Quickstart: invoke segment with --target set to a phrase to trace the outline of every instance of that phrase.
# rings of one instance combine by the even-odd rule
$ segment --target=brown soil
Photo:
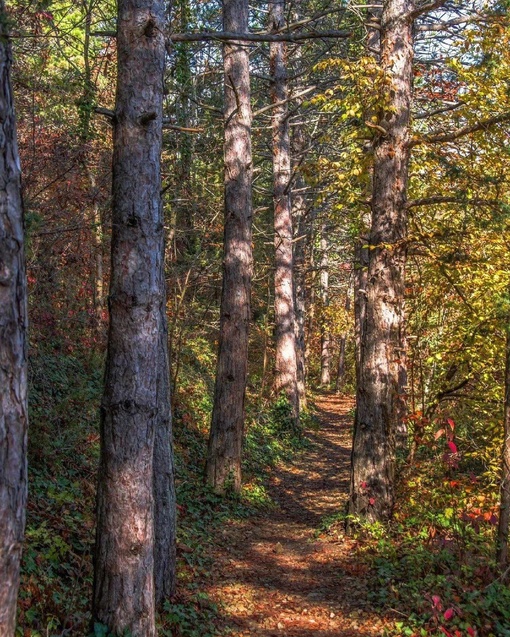
[[[355,542],[340,532],[320,534],[321,522],[343,510],[348,492],[352,417],[349,413],[353,406],[352,400],[328,394],[317,401],[320,428],[309,433],[311,447],[290,464],[277,467],[271,475],[269,491],[276,506],[257,517],[234,522],[223,529],[215,558],[215,581],[208,591],[210,597],[220,605],[231,635],[257,637],[372,637],[382,635],[385,620],[373,613],[367,598],[368,576],[366,569],[355,557]]]

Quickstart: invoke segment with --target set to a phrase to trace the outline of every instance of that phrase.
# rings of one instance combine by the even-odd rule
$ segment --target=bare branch
[[[461,101],[462,102],[457,102],[428,112],[424,112],[414,115],[413,120],[425,119],[437,115],[454,110],[464,105],[466,103]]]
[[[420,16],[443,6],[449,0],[434,0],[426,4],[418,7],[407,15],[407,19],[414,20]]]
[[[499,123],[510,121],[510,111],[502,114],[480,121],[475,124],[458,129],[449,133],[441,133],[429,135],[419,138],[415,138],[410,141],[409,146],[413,147],[424,144],[429,144],[449,142],[456,140],[472,133],[484,130],[488,130],[493,126]]]
[[[215,32],[175,33],[168,36],[169,45],[173,42],[204,42],[208,41],[229,42],[233,41],[250,42],[298,42],[313,39],[341,39],[348,38],[352,35],[352,31],[346,31],[331,30],[327,31],[314,31],[299,33],[284,32],[276,33],[269,33],[265,32],[255,33]],[[116,31],[100,31],[90,34],[99,37],[116,37]]]
[[[317,88],[315,85],[304,90],[289,96],[287,99],[279,101],[261,108],[253,113],[253,117],[256,117],[267,111],[285,104],[289,102],[305,95],[313,91]]]
[[[473,199],[463,198],[460,196],[448,196],[434,195],[436,196],[425,197],[407,201],[406,208],[408,209],[421,206],[449,203],[469,204],[479,206],[487,206],[492,207],[501,205],[501,200],[495,199]]]
[[[297,42],[310,39],[335,38],[348,38],[353,34],[349,31],[343,31],[331,30],[331,31],[295,33],[245,33],[223,32],[217,32],[177,33],[168,36],[171,42],[217,41],[222,42],[238,41],[255,42]]]

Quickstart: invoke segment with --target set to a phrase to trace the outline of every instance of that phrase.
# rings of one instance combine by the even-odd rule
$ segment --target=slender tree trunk
[[[274,214],[275,269],[275,367],[274,391],[276,395],[284,394],[289,401],[294,428],[299,429],[299,398],[298,394],[293,272],[293,230],[290,191],[291,164],[288,110],[287,104],[282,104],[287,98],[288,91],[286,61],[286,44],[281,42],[270,44],[270,64],[272,88],[271,98],[274,105],[272,113],[273,190]],[[285,24],[285,0],[272,0],[270,4],[269,22],[271,31],[281,30]]]
[[[340,393],[344,383],[345,369],[345,359],[347,339],[347,333],[345,333],[340,336],[339,343],[339,354],[336,379],[335,390],[338,393]],[[346,292],[345,308],[346,312],[350,311],[351,307],[350,288]]]
[[[0,188],[0,636],[13,637],[16,623],[16,603],[19,585],[20,562],[25,525],[25,515],[27,491],[27,464],[26,460],[28,419],[27,400],[27,296],[24,253],[24,227],[21,188],[21,172],[17,144],[16,125],[10,76],[11,62],[11,48],[7,32],[7,19],[4,2],[0,0]]]
[[[346,335],[344,334],[339,337],[339,356],[338,360],[336,381],[335,388],[336,393],[340,393],[343,386],[345,373],[345,360],[346,340]]]
[[[359,386],[361,379],[361,372],[362,350],[364,339],[364,331],[366,312],[366,303],[367,295],[366,290],[369,259],[368,249],[363,247],[363,239],[357,243],[355,250],[354,279],[354,316],[355,322],[354,326],[355,338],[355,356],[356,378],[356,385]]]
[[[502,466],[500,496],[500,510],[497,539],[497,561],[502,573],[509,565],[509,549],[508,544],[510,516],[510,329],[507,333],[506,352],[505,388],[504,411],[504,438],[502,452]]]
[[[160,360],[158,367],[157,389],[158,393],[158,414],[155,425],[153,478],[154,482],[154,531],[155,535],[154,556],[154,577],[156,606],[160,606],[164,600],[174,594],[176,579],[176,499],[174,479],[170,376],[168,350],[167,312],[163,312],[160,339]]]
[[[161,376],[163,319],[165,310],[164,251],[164,231],[160,191],[160,155],[161,151],[165,13],[163,1],[143,0],[119,0],[117,25],[118,74],[115,116],[113,165],[113,207],[111,276],[109,300],[110,320],[104,394],[101,409],[101,451],[97,506],[97,526],[93,602],[93,620],[107,626],[115,634],[129,632],[134,637],[151,637],[155,636],[153,459],[155,430],[168,413],[160,414],[163,404],[161,393],[169,381]]]
[[[321,299],[324,310],[328,306],[329,300],[329,253],[328,255],[329,244],[327,236],[327,228],[324,223],[321,229],[320,249],[321,247],[320,275]],[[321,366],[320,385],[324,387],[329,385],[331,381],[330,367],[331,357],[330,347],[331,341],[329,331],[323,316],[321,324]]]
[[[295,325],[297,369],[297,385],[299,400],[300,412],[306,409],[306,371],[305,354],[306,348],[305,335],[306,313],[306,252],[310,233],[306,202],[303,192],[305,182],[302,175],[298,172],[294,181],[295,192],[291,190],[292,216],[296,223],[297,227],[293,258],[295,306]],[[292,142],[292,154],[301,162],[306,142],[302,125],[294,128]]]
[[[223,281],[220,314],[219,348],[213,410],[206,468],[206,481],[218,492],[224,492],[228,487],[238,492],[241,487],[241,456],[244,422],[244,404],[247,374],[248,339],[252,269],[252,171],[249,48],[241,43],[225,43],[223,50],[224,61],[225,181],[225,211]],[[223,0],[223,27],[226,32],[248,32],[248,0]]]
[[[413,55],[412,22],[408,16],[413,8],[412,0],[384,0],[381,27],[381,66],[392,82],[386,98],[390,105],[378,124],[387,132],[374,140],[374,163],[372,205],[372,222],[369,241],[371,247],[366,286],[366,304],[358,369],[357,407],[353,448],[349,513],[373,520],[385,520],[391,518],[394,502],[395,437],[402,411],[401,380],[401,353],[404,325],[404,275],[406,255],[405,243],[407,222],[406,211],[406,195],[408,179],[409,151],[408,147]]]
[[[100,208],[97,199],[97,192],[96,179],[88,155],[88,151],[86,151],[83,158],[83,166],[89,182],[92,200],[92,235],[91,239],[92,253],[92,270],[93,298],[96,324],[99,334],[102,330],[104,299],[103,245],[102,228]],[[90,60],[90,49],[92,22],[93,0],[82,0],[82,7],[85,14],[84,30],[83,63],[84,67],[83,90],[81,97],[78,103],[78,112],[80,119],[80,134],[83,144],[91,142],[94,137],[94,132],[91,126],[96,89],[94,85]]]

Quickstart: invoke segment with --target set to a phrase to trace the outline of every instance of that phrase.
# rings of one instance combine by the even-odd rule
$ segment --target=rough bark
[[[320,272],[320,279],[321,299],[322,307],[326,308],[329,302],[329,256],[328,252],[329,244],[327,236],[327,228],[324,223],[321,229],[320,249],[321,247]],[[321,362],[320,385],[324,387],[329,385],[331,381],[330,365],[331,359],[330,345],[331,341],[329,331],[324,320],[321,321]]]
[[[17,594],[19,586],[19,572],[25,524],[25,514],[27,490],[27,465],[26,461],[28,420],[27,403],[27,296],[24,255],[24,228],[21,189],[21,171],[17,145],[16,126],[10,76],[11,62],[11,49],[6,27],[7,21],[4,2],[0,0],[0,243],[0,635],[7,637],[12,637],[15,631]]]
[[[164,600],[174,594],[176,581],[176,500],[174,478],[170,376],[168,350],[168,339],[166,313],[163,312],[161,329],[157,387],[158,395],[158,412],[155,424],[154,455],[153,475],[154,479],[154,574],[155,596],[156,605],[160,606]]]
[[[227,43],[223,49],[224,73],[224,114],[225,212],[223,278],[220,313],[219,347],[213,410],[206,468],[206,480],[219,494],[229,488],[239,492],[241,486],[241,454],[244,424],[244,403],[247,375],[248,333],[250,316],[250,298],[252,271],[252,189],[251,113],[250,96],[249,52],[247,46],[240,43]],[[248,32],[248,2],[244,0],[225,0],[223,6],[223,26],[226,31]]]
[[[294,292],[295,298],[295,324],[297,368],[297,384],[300,412],[307,408],[306,396],[306,371],[305,354],[306,348],[305,335],[306,313],[306,250],[309,240],[310,232],[306,201],[303,192],[306,183],[298,171],[293,182],[294,187],[291,192],[292,216],[297,227],[295,241],[293,247]],[[295,160],[300,161],[305,150],[306,142],[303,125],[294,127],[292,141],[292,154]]]
[[[497,538],[497,562],[500,568],[503,573],[509,565],[509,548],[508,544],[510,517],[510,330],[507,335],[506,354],[505,387],[504,412],[504,437],[502,451],[502,465],[500,495],[500,509]]]
[[[159,390],[164,384],[160,375],[161,349],[165,307],[163,219],[160,192],[160,166],[164,57],[164,2],[148,0],[120,0],[118,7],[118,74],[114,129],[112,216],[112,252],[109,300],[110,320],[104,393],[101,408],[101,450],[97,506],[97,526],[93,602],[93,620],[107,626],[115,635],[129,631],[133,637],[151,637],[155,635],[153,461],[155,429],[160,421],[162,403]]]
[[[366,288],[366,308],[361,333],[362,338],[358,371],[357,404],[352,459],[352,468],[349,513],[372,520],[385,520],[391,518],[394,502],[395,435],[402,411],[401,380],[401,353],[404,325],[404,275],[406,256],[405,242],[407,221],[406,214],[406,198],[409,158],[409,124],[412,87],[412,64],[413,56],[412,23],[409,15],[413,7],[411,0],[385,0],[381,20],[381,66],[391,80],[391,86],[386,96],[387,106],[379,124],[386,133],[375,138],[372,202],[372,220],[369,241],[370,249]]]
[[[286,45],[282,42],[270,43],[271,99],[274,106],[272,114],[273,199],[274,217],[275,271],[274,285],[275,289],[275,367],[274,390],[276,396],[285,395],[289,402],[294,429],[299,428],[299,405],[296,346],[293,268],[293,226],[290,193],[291,164],[288,108],[287,97],[288,93],[286,61]],[[279,31],[285,26],[285,0],[271,0],[269,14],[270,30]]]

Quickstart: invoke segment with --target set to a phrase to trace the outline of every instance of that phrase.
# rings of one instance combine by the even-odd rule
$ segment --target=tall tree
[[[166,304],[161,307],[160,346],[158,368],[157,390],[158,410],[155,426],[153,476],[154,514],[154,574],[155,596],[156,605],[159,606],[175,592],[176,578],[176,499],[174,477],[170,374],[168,353],[169,349],[166,310]]]
[[[329,251],[328,228],[325,222],[321,226],[320,245],[320,288],[322,308],[325,310],[329,303]],[[328,326],[324,316],[321,322],[321,356],[320,385],[324,387],[330,386],[331,378],[330,368],[331,360],[331,354],[330,349],[331,343],[331,339]]]
[[[297,429],[299,424],[298,364],[296,348],[294,283],[293,278],[293,224],[290,191],[291,167],[291,153],[289,128],[287,71],[286,64],[286,44],[282,42],[272,42],[270,47],[271,100],[273,105],[272,118],[273,192],[275,261],[275,352],[275,370],[274,389],[276,396],[283,394],[289,401],[293,426]],[[271,0],[269,13],[270,31],[281,31],[285,25],[285,0]]]
[[[357,404],[353,445],[349,513],[373,520],[382,520],[391,518],[394,502],[395,435],[402,411],[400,350],[403,342],[404,318],[403,314],[407,219],[406,201],[409,159],[409,129],[412,86],[413,38],[412,0],[384,0],[380,31],[381,67],[387,78],[387,88],[381,113],[376,125],[377,134],[374,140],[374,162],[371,207],[372,217],[369,238],[369,260],[365,291],[366,295],[359,356],[357,387]]]
[[[27,295],[24,253],[24,227],[21,188],[21,175],[10,73],[12,60],[7,28],[8,21],[4,1],[0,0],[0,128],[1,132],[0,145],[0,582],[0,634],[9,637],[14,636],[16,617],[16,602],[19,584],[20,561],[24,534],[27,487],[27,465],[26,461],[28,418],[27,401]]]
[[[220,313],[219,347],[212,418],[208,449],[206,481],[217,491],[222,493],[228,486],[239,492],[241,486],[241,454],[244,424],[244,402],[247,376],[248,340],[252,270],[252,173],[250,80],[248,44],[239,42],[226,42],[223,48],[224,78],[224,126],[225,202],[223,278]],[[247,33],[249,8],[247,0],[223,0],[223,27],[225,32]]]
[[[97,527],[93,603],[93,620],[107,626],[114,633],[130,632],[134,637],[152,637],[155,632],[154,554],[154,509],[153,482],[155,433],[165,420],[168,400],[164,398],[168,385],[167,370],[162,350],[165,327],[164,232],[161,201],[160,165],[163,93],[165,4],[162,0],[120,0],[118,5],[117,36],[118,64],[117,89],[114,122],[112,250],[109,304],[110,320],[104,394],[101,409],[101,452],[97,507]]]

